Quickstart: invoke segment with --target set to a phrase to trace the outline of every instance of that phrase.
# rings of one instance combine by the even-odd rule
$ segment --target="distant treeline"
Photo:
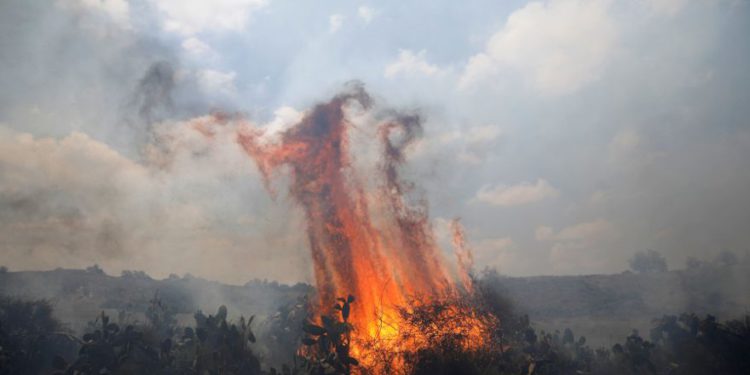
[[[248,316],[230,319],[228,309],[222,305],[212,315],[197,311],[191,324],[179,324],[173,310],[157,293],[150,298],[143,322],[131,322],[102,313],[94,316],[83,334],[75,334],[54,318],[52,305],[44,300],[29,301],[5,297],[0,298],[0,374],[334,374],[367,373],[347,351],[339,335],[346,335],[348,309],[342,309],[341,316],[325,317],[323,327],[311,325],[304,296],[284,304],[262,322]],[[494,287],[496,274],[477,280],[477,289],[487,308],[503,322],[491,340],[497,340],[496,350],[483,352],[467,351],[449,341],[435,343],[434,347],[410,354],[406,363],[392,373],[415,374],[607,374],[611,375],[650,374],[750,374],[750,317],[721,322],[713,317],[688,314],[664,316],[654,320],[653,328],[644,336],[635,331],[619,343],[607,348],[590,348],[586,339],[569,330],[547,332],[535,330],[527,316],[520,313],[510,300]],[[313,345],[300,356],[296,350],[303,345]]]
[[[700,261],[690,258],[685,269],[666,271],[660,266],[641,267],[641,272],[626,272],[610,275],[515,277],[502,276],[495,273],[491,279],[494,287],[516,303],[517,310],[522,311],[536,321],[553,321],[561,319],[616,319],[620,321],[648,321],[654,316],[675,315],[687,310],[702,315],[711,314],[723,319],[736,318],[750,310],[750,295],[745,291],[750,282],[750,263],[727,252],[713,261]],[[253,280],[242,286],[227,285],[187,275],[183,276],[172,275],[164,280],[157,280],[140,271],[125,271],[118,277],[107,275],[96,265],[84,270],[66,270],[15,272],[0,272],[0,295],[49,300],[55,307],[56,316],[80,332],[92,315],[104,309],[111,314],[125,313],[141,320],[152,296],[158,291],[160,298],[184,320],[189,320],[193,312],[199,309],[210,309],[223,304],[232,311],[263,316],[274,314],[279,306],[292,302],[314,289],[310,285],[301,283],[291,286],[263,280]],[[661,264],[658,257],[651,253],[644,253],[652,263]]]

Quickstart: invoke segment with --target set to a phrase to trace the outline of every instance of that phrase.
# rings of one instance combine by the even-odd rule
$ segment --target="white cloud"
[[[427,62],[425,58],[426,51],[422,50],[415,54],[412,50],[400,50],[397,60],[386,67],[384,75],[387,78],[393,78],[398,75],[418,75],[433,76],[440,73],[441,69],[435,65]]]
[[[499,137],[502,133],[502,130],[498,126],[488,125],[486,126],[479,126],[471,128],[467,131],[465,138],[468,144],[474,144],[488,142],[492,141]]]
[[[608,203],[611,199],[610,193],[606,191],[600,190],[598,190],[591,194],[591,195],[588,200],[588,204],[592,205],[593,206],[599,206]]]
[[[112,19],[115,23],[124,28],[129,28],[131,27],[129,19],[130,15],[130,10],[128,2],[124,0],[80,0],[82,5],[84,6],[104,13]]]
[[[650,139],[644,136],[644,130],[638,130],[631,128],[624,128],[617,131],[608,144],[606,144],[607,156],[606,161],[614,168],[623,173],[651,173],[657,170],[653,168],[663,168],[663,166],[657,167],[669,157],[669,152],[659,148],[655,145],[650,143]]]
[[[74,132],[68,136],[59,140],[50,138],[36,138],[26,133],[19,133],[0,127],[0,161],[4,171],[0,188],[1,193],[20,193],[25,190],[22,186],[26,185],[34,179],[41,179],[39,185],[55,186],[64,189],[78,184],[99,185],[103,176],[108,176],[107,180],[115,185],[125,183],[124,189],[144,177],[145,173],[138,165],[123,157],[106,145],[92,139],[84,133]],[[85,167],[76,166],[77,162],[85,163]],[[26,173],[27,170],[35,170],[36,174]],[[113,178],[113,175],[121,175],[123,178]]]
[[[252,12],[266,5],[267,0],[224,0],[202,1],[168,0],[151,0],[164,16],[163,26],[165,30],[185,35],[191,35],[208,31],[242,31],[246,26]]]
[[[491,57],[484,53],[480,53],[470,58],[464,71],[459,81],[459,87],[466,88],[477,84],[481,81],[495,74],[498,69],[496,62]]]
[[[463,149],[457,155],[458,160],[463,163],[476,165],[482,163],[485,159],[492,146],[491,142],[499,137],[502,133],[501,129],[496,126],[481,126],[470,128],[462,137],[464,142]]]
[[[609,143],[609,152],[610,160],[615,160],[630,157],[637,150],[641,143],[641,137],[635,129],[629,128],[618,131]]]
[[[473,247],[474,251],[475,264],[480,268],[489,267],[494,267],[502,271],[511,269],[520,261],[517,258],[517,244],[509,237],[500,237],[498,238],[490,238],[477,241]]]
[[[191,37],[184,40],[181,45],[184,51],[191,55],[192,57],[202,59],[212,59],[217,57],[217,53],[207,44],[198,38],[194,37]]]
[[[590,222],[584,222],[568,227],[564,228],[551,237],[557,241],[588,241],[613,237],[615,233],[615,229],[613,225],[604,219],[598,219]]]
[[[459,130],[454,130],[441,133],[421,139],[415,144],[412,150],[412,156],[418,158],[445,152],[447,147],[457,147],[461,149],[455,151],[457,155],[457,160],[463,163],[470,164],[477,164],[481,163],[493,148],[493,141],[502,136],[503,132],[501,128],[495,125],[488,125],[484,126],[475,126],[463,131]]]
[[[641,140],[638,132],[633,129],[628,128],[621,130],[616,134],[611,143],[611,147],[612,147],[618,150],[625,150],[627,151],[635,149],[640,143]]]
[[[270,121],[262,126],[264,130],[262,141],[273,144],[279,142],[279,138],[284,131],[294,126],[302,120],[304,113],[288,106],[283,106],[274,111],[274,118]]]
[[[565,273],[601,272],[610,260],[602,255],[611,250],[613,243],[619,236],[619,232],[613,224],[604,219],[582,222],[562,229],[556,232],[551,227],[541,226],[536,229],[535,237],[539,241],[551,244],[549,256],[552,267],[556,272]]]
[[[514,12],[510,15],[503,29],[494,34],[487,43],[485,51],[470,58],[458,85],[465,88],[496,77],[503,70],[512,69],[521,73],[527,82],[536,90],[542,94],[551,95],[570,93],[597,79],[614,47],[616,36],[616,29],[613,21],[607,13],[607,1],[562,0],[555,0],[545,3],[533,2]]]
[[[334,14],[330,16],[329,17],[329,32],[332,33],[336,33],[343,25],[344,19],[345,21],[345,16],[340,14]]]
[[[672,16],[678,13],[686,4],[688,0],[640,0],[643,6],[644,6],[650,11],[657,15],[665,15]]]
[[[376,11],[372,8],[364,5],[359,7],[357,13],[360,18],[367,24],[368,24],[372,21],[376,14]]]
[[[554,230],[551,228],[547,226],[538,226],[535,232],[535,239],[538,241],[546,241],[553,238],[554,236]]]
[[[227,96],[231,97],[237,94],[237,90],[235,84],[236,72],[225,72],[209,69],[204,69],[197,72],[197,80],[201,87],[205,92],[210,94]]]
[[[481,164],[483,160],[480,156],[475,153],[472,152],[467,150],[463,150],[457,154],[457,160],[461,162],[461,163],[473,165]]]
[[[482,187],[476,194],[475,201],[486,203],[497,206],[514,206],[528,204],[558,196],[559,192],[554,188],[544,179],[539,179],[535,183],[525,182],[515,185],[510,186],[506,185],[499,185],[492,187],[487,185]]]

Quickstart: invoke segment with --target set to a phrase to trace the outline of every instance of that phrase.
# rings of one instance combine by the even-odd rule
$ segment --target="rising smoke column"
[[[308,239],[314,265],[314,273],[319,296],[319,310],[324,311],[334,305],[336,297],[354,294],[359,302],[353,305],[352,322],[361,332],[379,336],[378,319],[396,319],[394,307],[404,304],[410,295],[436,297],[454,291],[453,284],[443,264],[430,227],[426,208],[409,206],[403,196],[409,188],[399,180],[398,170],[404,161],[404,150],[422,133],[419,116],[392,115],[375,129],[382,153],[376,178],[380,181],[375,192],[367,191],[352,163],[349,133],[352,125],[347,118],[345,108],[352,103],[369,109],[373,103],[362,87],[356,87],[337,96],[327,103],[315,106],[299,123],[282,133],[278,142],[268,144],[261,130],[247,130],[239,134],[238,143],[255,160],[268,188],[274,171],[286,166],[290,174],[290,194],[303,209],[306,217]]]

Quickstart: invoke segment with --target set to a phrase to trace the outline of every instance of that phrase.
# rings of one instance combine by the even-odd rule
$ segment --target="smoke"
[[[303,225],[293,210],[268,200],[254,168],[227,133],[215,136],[223,146],[214,146],[191,126],[203,120],[195,115],[206,113],[221,99],[201,86],[201,74],[151,31],[148,4],[132,3],[128,10],[92,7],[86,2],[62,1],[52,5],[35,1],[9,1],[0,3],[0,46],[3,50],[0,102],[0,218],[2,264],[12,269],[84,268],[98,262],[109,274],[119,274],[122,270],[141,269],[156,277],[187,273],[238,284],[257,277],[292,282],[309,280],[304,240],[287,228]],[[271,122],[282,123],[288,112]],[[284,268],[275,264],[283,258]]]
[[[133,93],[127,108],[129,113],[134,113],[138,115],[138,119],[128,119],[128,123],[135,126],[137,131],[137,124],[144,124],[145,132],[146,138],[140,140],[141,143],[152,142],[153,124],[163,121],[170,118],[174,115],[174,105],[173,92],[176,86],[174,69],[171,64],[165,61],[154,62],[148,69],[138,83]]]

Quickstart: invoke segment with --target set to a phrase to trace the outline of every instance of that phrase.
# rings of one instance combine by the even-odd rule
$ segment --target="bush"
[[[465,295],[454,301],[413,302],[401,309],[402,319],[410,323],[396,338],[407,345],[396,345],[400,353],[383,353],[374,359],[388,364],[397,354],[402,361],[396,366],[372,372],[373,358],[366,358],[363,365],[349,353],[352,328],[348,321],[354,296],[339,299],[336,314],[321,317],[318,324],[309,319],[304,299],[282,309],[279,315],[268,320],[266,337],[273,342],[270,352],[292,353],[299,349],[300,357],[290,358],[291,366],[280,366],[283,375],[322,374],[492,374],[564,375],[571,374],[609,375],[666,374],[694,375],[711,374],[736,375],[750,373],[750,316],[722,323],[710,315],[702,318],[692,314],[665,316],[655,321],[648,340],[635,331],[610,349],[593,349],[586,345],[586,337],[578,337],[569,329],[552,332],[536,331],[526,316],[516,314],[511,303],[479,279],[473,295]],[[280,374],[273,368],[262,372],[261,359],[253,348],[256,338],[251,326],[255,317],[229,322],[227,307],[221,306],[213,316],[197,311],[194,326],[180,328],[157,295],[152,299],[148,322],[143,326],[114,324],[104,312],[94,322],[89,332],[76,339],[64,332],[59,322],[53,318],[51,305],[45,301],[25,301],[0,297],[0,374],[51,374],[53,368],[60,374],[82,375],[95,374],[208,374],[247,375]],[[472,319],[500,319],[483,345],[465,345],[467,336],[461,336],[462,312],[470,311]],[[419,337],[427,337],[428,345],[408,346],[410,328],[419,330]],[[270,357],[279,362],[282,356],[277,353]]]
[[[639,273],[662,272],[667,272],[667,265],[665,259],[660,253],[649,249],[648,251],[636,253],[630,261],[630,266],[632,270]]]
[[[53,308],[47,300],[26,301],[5,297],[0,297],[0,374],[35,374],[50,366],[54,352],[68,352],[62,347],[71,342],[67,334],[62,329],[61,324],[52,316]]]

